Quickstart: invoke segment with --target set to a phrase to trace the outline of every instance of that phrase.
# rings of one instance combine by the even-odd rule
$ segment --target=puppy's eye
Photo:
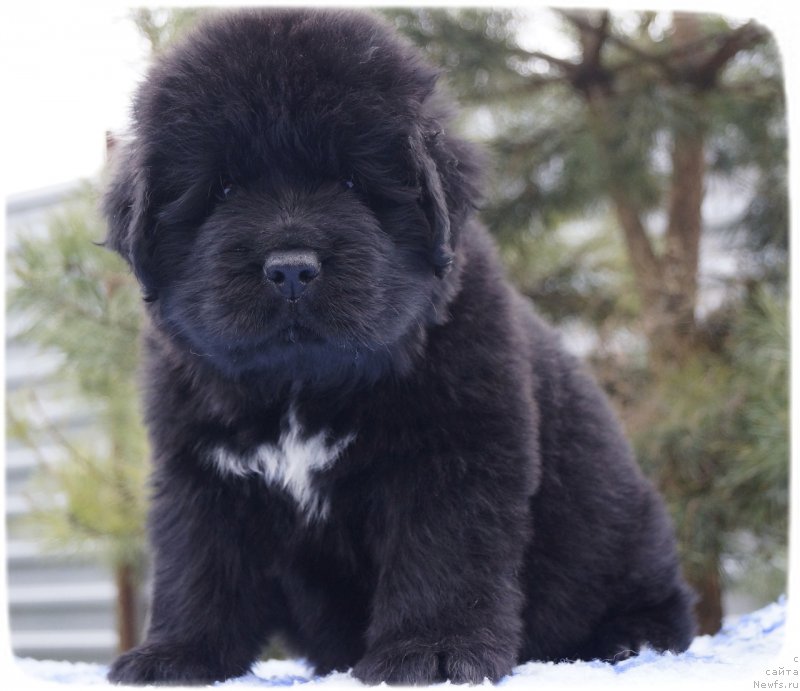
[[[218,198],[221,200],[226,200],[230,198],[236,191],[236,187],[232,180],[228,178],[221,178],[219,183],[218,194]]]

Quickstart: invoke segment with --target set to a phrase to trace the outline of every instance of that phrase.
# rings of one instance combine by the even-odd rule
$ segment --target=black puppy
[[[110,246],[127,258],[144,288],[150,323],[145,337],[146,415],[153,447],[153,501],[149,527],[154,556],[152,618],[146,642],[117,659],[108,676],[115,682],[208,682],[246,673],[270,635],[278,633],[320,673],[349,668],[366,683],[494,682],[523,660],[612,659],[644,646],[682,652],[692,639],[691,594],[680,576],[672,530],[659,497],[638,469],[601,392],[505,279],[487,233],[473,216],[481,166],[473,148],[448,131],[447,104],[435,87],[437,74],[381,23],[357,12],[251,10],[215,16],[155,63],[135,100],[133,138],[125,149],[105,198]]]

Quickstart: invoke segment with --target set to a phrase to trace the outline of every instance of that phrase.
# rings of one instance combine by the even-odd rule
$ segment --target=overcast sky
[[[147,45],[137,34],[124,6],[116,3],[72,2],[44,3],[11,0],[4,4],[1,19],[3,70],[3,189],[6,195],[95,175],[103,163],[106,130],[125,127],[131,92],[146,65]]]
[[[2,193],[9,195],[96,175],[103,163],[106,130],[119,131],[125,128],[131,95],[146,66],[147,46],[135,30],[129,16],[128,6],[147,3],[97,2],[39,2],[28,0],[6,0],[0,10],[0,50],[2,54],[2,91],[4,103],[0,111],[2,119]],[[791,5],[783,0],[761,0],[757,3],[713,0],[696,0],[691,4],[683,0],[680,5],[691,9],[710,10],[743,16],[756,15],[781,37],[797,26],[797,8],[777,10],[778,4]],[[534,28],[526,43],[538,44],[550,38],[546,27]],[[679,5],[655,0],[641,0],[640,6],[671,8]],[[793,52],[784,56],[796,64],[799,58],[794,40],[788,43]],[[584,0],[573,4],[584,6],[594,3]]]

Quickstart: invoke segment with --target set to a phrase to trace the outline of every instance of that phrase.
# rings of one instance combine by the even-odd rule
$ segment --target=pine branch
[[[600,13],[599,20],[595,23],[588,20],[585,13],[565,10],[557,10],[561,15],[578,29],[578,37],[581,48],[581,60],[576,66],[571,75],[570,81],[573,87],[585,94],[588,99],[606,96],[610,93],[614,80],[614,76],[603,63],[602,56],[603,50],[610,36],[610,14],[607,10]]]
[[[31,391],[29,395],[31,401],[37,409],[43,421],[43,429],[47,434],[63,448],[67,451],[71,458],[79,463],[86,470],[97,478],[102,480],[103,476],[103,472],[99,466],[92,459],[77,448],[50,419],[47,415],[41,402],[35,392]],[[34,439],[31,443],[35,443]]]
[[[761,43],[769,38],[769,34],[754,22],[751,21],[723,36],[718,48],[697,69],[697,83],[705,89],[715,85],[720,73],[724,68],[738,53]]]
[[[733,57],[743,50],[749,49],[769,39],[769,33],[752,21],[745,24],[725,34],[711,37],[704,35],[692,40],[684,41],[669,50],[659,53],[650,52],[609,30],[608,13],[603,13],[600,23],[592,23],[583,12],[559,10],[560,14],[579,30],[584,54],[583,65],[587,68],[601,68],[600,52],[605,43],[611,43],[634,56],[637,60],[656,66],[671,83],[687,82],[704,89],[714,86],[720,73]],[[630,69],[637,62],[628,62],[614,67],[603,66],[605,70],[616,72],[622,69]],[[698,62],[698,54],[706,53],[710,40],[719,44],[706,58]],[[594,40],[589,41],[589,35],[594,35]]]
[[[32,452],[36,460],[37,466],[42,468],[49,472],[53,473],[53,462],[42,452],[40,443],[34,436],[28,423],[21,418],[8,406],[7,411],[8,422],[7,435],[21,442]]]
[[[758,80],[748,81],[724,82],[717,83],[717,86],[723,93],[740,96],[753,100],[772,100],[777,96],[782,98],[783,92],[783,82],[779,79],[763,78]]]
[[[661,263],[654,250],[638,210],[628,201],[623,190],[613,190],[611,194],[629,253],[632,267],[638,287],[646,300],[658,293],[658,285],[661,279],[662,271]]]
[[[542,127],[530,133],[524,138],[516,136],[512,133],[495,137],[492,143],[492,149],[504,155],[524,155],[526,158],[546,145],[553,149],[552,143],[576,135],[584,129],[580,123],[574,123],[564,127]]]
[[[502,86],[494,86],[487,89],[474,89],[464,93],[460,93],[458,97],[459,103],[466,106],[481,105],[494,101],[503,102],[509,102],[515,100],[523,100],[547,87],[568,82],[563,76],[537,76],[528,77],[524,83]]]
[[[138,328],[125,320],[117,321],[105,312],[99,314],[74,300],[64,290],[54,290],[52,280],[40,279],[33,272],[29,274],[17,269],[17,275],[25,282],[23,286],[13,289],[10,295],[9,308],[11,312],[33,306],[40,307],[47,304],[49,311],[30,327],[17,335],[21,339],[30,339],[29,333],[38,327],[40,321],[52,322],[53,313],[62,313],[66,321],[83,320],[100,329],[111,329],[125,333],[131,338],[137,338]]]
[[[556,57],[541,51],[528,51],[520,50],[518,57],[543,60],[552,66],[558,69],[565,75],[571,75],[578,66],[578,64],[566,59]]]

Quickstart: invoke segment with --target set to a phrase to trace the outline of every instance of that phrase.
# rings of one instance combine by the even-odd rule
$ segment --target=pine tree
[[[8,434],[31,448],[40,459],[28,494],[32,503],[31,526],[44,543],[60,550],[69,549],[101,556],[112,565],[117,585],[118,638],[121,651],[133,646],[138,638],[137,604],[144,550],[145,477],[147,449],[139,412],[135,380],[140,312],[139,293],[123,261],[95,243],[105,237],[105,228],[95,211],[95,192],[88,188],[50,219],[46,234],[18,234],[7,259],[12,278],[8,298],[9,315],[22,325],[15,338],[60,357],[60,366],[44,381],[34,380],[29,389],[8,400]],[[78,433],[51,415],[45,390],[63,400],[74,400],[92,416],[90,431]],[[59,449],[56,459],[44,455],[40,449],[45,441]]]

